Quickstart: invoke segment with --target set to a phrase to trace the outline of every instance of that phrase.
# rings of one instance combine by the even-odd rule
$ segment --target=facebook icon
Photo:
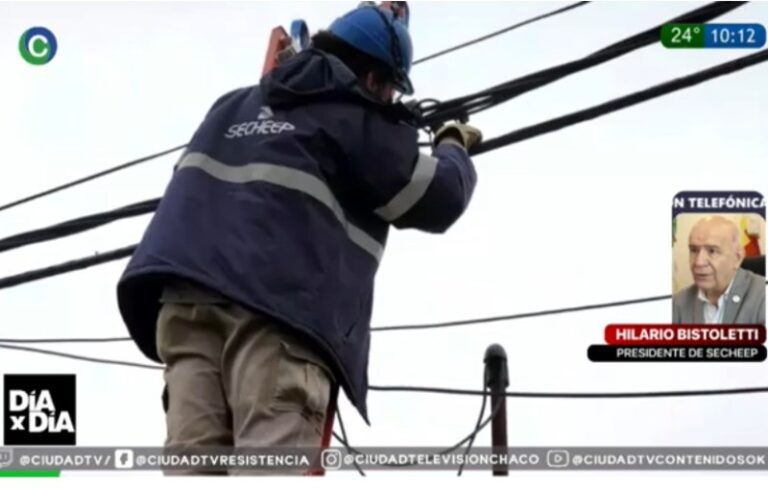
[[[117,449],[115,452],[115,467],[118,469],[129,469],[133,468],[134,464],[134,452],[129,449]]]

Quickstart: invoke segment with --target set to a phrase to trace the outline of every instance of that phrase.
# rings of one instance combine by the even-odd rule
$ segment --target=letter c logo
[[[54,57],[57,51],[57,40],[53,33],[45,27],[32,27],[24,32],[21,36],[19,42],[19,50],[21,55],[24,60],[33,65],[44,65],[51,61]]]

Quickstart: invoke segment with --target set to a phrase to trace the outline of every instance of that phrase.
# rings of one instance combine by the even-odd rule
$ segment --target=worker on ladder
[[[397,118],[396,92],[413,94],[411,79],[412,46],[405,18],[396,9],[362,5],[334,21],[328,30],[313,35],[311,47],[280,63],[255,86],[234,90],[215,101],[179,160],[159,206],[117,286],[119,309],[132,337],[145,356],[165,365],[166,446],[176,449],[207,447],[319,447],[329,445],[338,384],[366,422],[371,310],[375,277],[391,226],[442,234],[465,212],[476,185],[476,173],[467,151],[482,138],[479,130],[466,124],[450,123],[436,130],[431,154],[419,152],[417,127]]]

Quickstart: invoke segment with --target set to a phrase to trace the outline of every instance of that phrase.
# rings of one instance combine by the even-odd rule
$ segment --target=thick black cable
[[[128,206],[109,212],[104,212],[83,217],[60,223],[46,228],[11,236],[0,241],[0,252],[85,231],[116,220],[140,215],[154,211],[160,199],[154,199]],[[581,1],[526,20],[464,43],[443,50],[414,61],[413,66],[456,51],[533,23],[591,3],[586,1]],[[55,188],[0,207],[0,211],[35,199],[112,173],[157,158],[186,147],[186,144],[171,149],[129,162]]]
[[[54,193],[91,181],[96,179],[137,165],[158,158],[185,148],[187,144],[184,144],[156,153],[136,159],[78,179],[21,199],[0,206],[0,212]]]
[[[486,141],[479,145],[470,152],[474,155],[479,154],[568,127],[643,102],[722,76],[726,75],[763,62],[768,61],[768,48],[755,53],[679,78],[582,110],[540,123],[526,127]]]
[[[434,53],[413,61],[412,66],[420,64],[473,45],[495,37],[541,20],[584,6],[590,2],[584,1],[580,1],[552,11],[531,18],[471,40],[457,45]]]
[[[471,154],[476,155],[586,121],[681,89],[687,88],[711,79],[728,74],[768,60],[768,50],[763,50],[756,53],[734,60],[612,100],[605,103],[514,131],[486,141],[471,150]],[[0,252],[30,244],[58,238],[93,228],[120,219],[151,212],[157,206],[159,198],[135,204],[110,212],[104,212],[61,223],[50,227],[9,237],[0,241]],[[692,18],[704,15],[712,15],[713,3],[675,20],[688,16]],[[596,53],[609,52],[632,42],[626,40]],[[433,103],[430,107],[440,106]]]
[[[590,399],[610,399],[675,397],[706,396],[768,393],[768,387],[746,387],[747,388],[676,391],[628,392],[590,393],[512,392],[505,392],[506,397],[527,398]],[[23,351],[103,364],[114,365],[147,369],[162,370],[163,366],[90,357],[37,348],[5,344],[0,344],[0,348]],[[458,389],[434,387],[406,386],[379,386],[371,385],[368,390],[382,392],[403,392],[457,395],[484,396],[486,392],[479,390]],[[454,446],[454,450],[464,444],[471,436],[467,436],[461,443]]]
[[[513,131],[509,133],[485,141],[471,150],[471,155],[477,155],[555,131],[620,110],[680,90],[688,88],[712,79],[732,73],[763,62],[768,61],[768,48],[733,60],[608,101],[598,105]],[[116,220],[152,212],[160,200],[154,199],[128,206],[114,211],[95,214],[65,222],[49,227],[16,235],[0,240],[0,252],[7,250],[66,236],[112,222]]]
[[[143,215],[155,211],[161,199],[157,198],[122,207],[115,210],[98,213],[66,221],[44,228],[18,234],[0,240],[0,253],[24,246],[60,238],[79,233],[122,219]]]
[[[421,113],[425,123],[434,127],[447,121],[482,111],[500,104],[529,91],[536,89],[575,73],[606,62],[656,42],[660,42],[661,28],[668,23],[701,23],[719,16],[748,2],[713,2],[655,27],[620,41],[578,60],[545,69],[473,94],[444,102]]]
[[[435,125],[461,116],[468,110],[485,109],[514,97],[525,92],[545,85],[563,77],[620,56],[645,45],[658,41],[660,26],[648,30],[607,47],[582,59],[554,67],[469,95],[445,102],[431,108],[429,113],[425,115],[425,125]],[[0,206],[0,212],[37,199],[160,157],[185,148],[186,143],[160,152],[137,159],[18,200]],[[715,2],[680,16],[667,22],[690,23],[699,23],[707,21],[734,9],[748,2]],[[464,105],[474,99],[480,99],[473,105]],[[488,96],[492,96],[493,100],[483,99]],[[458,111],[452,109],[459,107]]]
[[[431,108],[424,115],[424,123],[431,126],[491,107],[525,92],[545,85],[563,77],[620,56],[645,45],[658,41],[660,26],[648,30],[607,47],[582,59],[540,71],[477,93],[441,103]],[[160,157],[185,148],[186,143],[160,152],[137,159],[47,190],[0,206],[0,212],[37,199]],[[680,16],[667,22],[690,23],[700,23],[714,18],[738,7],[747,2],[715,2]],[[474,104],[467,105],[474,98]]]
[[[679,391],[628,392],[591,393],[545,392],[506,392],[504,396],[520,398],[547,398],[570,399],[611,399],[644,398],[678,397],[728,395],[763,393],[768,393],[768,387],[749,387],[746,388]],[[435,394],[460,395],[468,395],[473,396],[484,395],[483,391],[475,390],[457,389],[433,387],[405,386],[369,386],[370,391],[390,392],[430,393]]]
[[[661,27],[669,23],[704,23],[737,8],[748,2],[713,2],[613,44],[582,58],[532,73],[478,92],[442,102],[423,111],[421,117],[423,124],[433,127],[497,105],[529,91],[539,88],[570,75],[593,67],[624,55],[643,47],[660,42]]]
[[[166,155],[187,148],[187,143],[131,161],[113,167],[78,179],[0,206],[0,212],[20,205],[99,178]],[[461,44],[447,48],[414,61],[412,65],[417,65],[442,56],[525,26],[585,5],[591,2],[577,2],[565,7],[543,14],[534,17]]]
[[[711,78],[735,71],[754,64],[768,60],[768,50],[763,50],[758,52],[655,87],[620,98],[592,108],[561,117],[529,128],[525,128],[486,142],[476,152],[484,152],[550,131],[556,130],[570,124],[576,123],[664,94],[696,84]],[[135,245],[91,257],[81,259],[0,279],[0,289],[46,278],[127,257],[135,250]],[[421,329],[452,326],[536,316],[547,314],[577,311],[604,307],[598,304],[542,313],[538,312],[501,317],[493,317],[485,319],[418,326],[400,326],[376,328],[371,330],[401,330],[407,328]],[[669,298],[669,296],[658,296],[623,302],[616,302],[606,306],[612,306],[661,300]],[[49,229],[41,234],[48,236],[53,232]],[[4,241],[19,238],[15,236]],[[69,231],[66,227],[61,232]],[[15,246],[20,245],[17,239]],[[105,218],[102,213],[100,218]],[[37,231],[26,234],[33,234]]]
[[[73,260],[53,266],[25,272],[0,279],[0,290],[27,283],[75,271],[82,270],[92,266],[103,264],[125,258],[131,256],[137,247],[136,245],[132,245],[100,254],[90,257]]]

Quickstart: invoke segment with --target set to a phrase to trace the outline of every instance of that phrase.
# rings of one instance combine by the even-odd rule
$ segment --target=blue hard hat
[[[393,16],[391,11],[381,10],[373,6],[363,6],[351,11],[334,21],[328,29],[331,33],[357,49],[389,65],[395,72],[394,83],[400,91],[408,95],[413,94],[413,88],[409,75],[412,62],[412,43],[406,24]]]

